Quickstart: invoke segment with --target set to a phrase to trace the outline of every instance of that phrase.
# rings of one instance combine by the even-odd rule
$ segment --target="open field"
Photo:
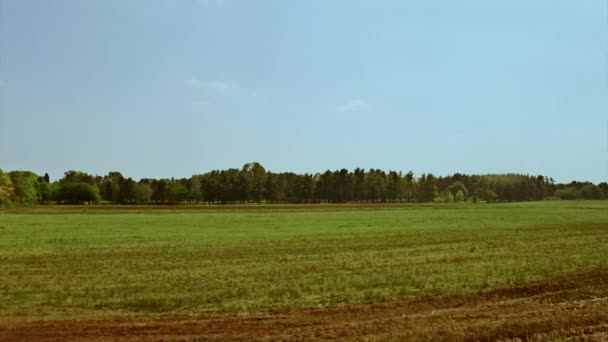
[[[0,340],[24,339],[137,340],[256,338],[284,339],[341,338],[484,340],[519,338],[559,340],[573,337],[600,340],[608,338],[608,202],[547,202],[464,205],[419,205],[317,206],[167,207],[157,211],[155,207],[43,207],[0,211]]]

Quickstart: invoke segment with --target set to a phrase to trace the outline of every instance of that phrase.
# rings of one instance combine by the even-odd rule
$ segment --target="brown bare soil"
[[[210,340],[326,340],[330,339],[353,340],[464,341],[608,341],[608,270],[601,269],[592,272],[511,288],[498,289],[487,292],[455,296],[439,296],[420,298],[398,302],[374,304],[355,307],[342,307],[274,313],[234,314],[217,314],[185,319],[171,318],[152,320],[22,322],[0,321],[0,341],[195,341]]]

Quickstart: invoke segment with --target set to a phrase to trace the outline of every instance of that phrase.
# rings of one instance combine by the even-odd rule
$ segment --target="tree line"
[[[553,179],[540,175],[536,176],[517,174],[468,175],[458,173],[444,177],[437,177],[430,173],[415,176],[411,171],[406,173],[376,169],[367,170],[359,168],[351,171],[344,169],[313,174],[298,174],[291,172],[274,173],[265,169],[260,163],[247,163],[239,169],[216,170],[186,178],[157,179],[145,178],[137,181],[118,172],[111,172],[104,176],[94,175],[79,171],[67,171],[61,179],[52,183],[48,174],[40,176],[30,171],[12,171],[7,173],[0,170],[0,206],[47,204],[171,204],[194,203],[223,204],[250,203],[362,203],[385,202],[438,202],[442,203],[463,202],[529,201],[552,198],[567,199],[608,199],[608,183],[596,184],[585,182],[574,182],[567,184],[556,184]]]

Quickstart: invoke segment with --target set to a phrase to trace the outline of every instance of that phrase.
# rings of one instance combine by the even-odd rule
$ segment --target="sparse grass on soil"
[[[466,339],[488,335],[490,339],[520,337],[510,333],[526,325],[524,337],[568,336],[587,329],[601,335],[608,325],[608,312],[606,286],[608,263],[608,202],[548,202],[464,205],[396,205],[288,207],[252,206],[226,208],[208,207],[176,207],[157,210],[147,207],[48,207],[0,211],[0,334],[20,331],[18,327],[40,327],[91,321],[101,328],[108,322],[197,322],[234,318],[246,325],[248,317],[265,317],[281,326],[279,317],[296,317],[318,315],[342,314],[342,323],[362,329],[360,335],[383,338],[407,336],[381,326],[407,328],[386,319],[435,324],[431,313],[454,309],[453,315],[485,315],[483,321],[465,322],[471,329],[451,332],[446,324],[445,336]],[[589,318],[578,325],[542,327],[520,319],[526,314],[545,305]],[[525,291],[514,291],[523,302],[515,306],[503,303],[504,291],[529,288],[531,283],[539,289],[532,295]],[[315,337],[304,325],[290,334]],[[357,319],[364,316],[367,323],[378,322],[377,332]],[[553,306],[552,298],[561,298],[565,306]],[[390,308],[370,316],[369,308]],[[444,303],[453,303],[416,306],[415,302]],[[541,284],[555,284],[550,292]],[[549,322],[569,315],[553,315]],[[368,312],[349,317],[348,312]],[[502,328],[518,324],[514,329]]]

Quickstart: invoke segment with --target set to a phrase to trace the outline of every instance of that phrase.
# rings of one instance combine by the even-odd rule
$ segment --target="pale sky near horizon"
[[[606,0],[422,1],[286,0],[0,0],[0,168],[5,170],[26,169],[60,179],[64,171],[72,169],[103,175],[114,169],[129,177],[184,177],[216,169],[239,167],[256,160],[272,171],[321,172],[328,169],[364,167],[433,173],[440,176],[455,173],[524,173],[549,175],[559,181],[583,180],[608,181],[608,7]]]

